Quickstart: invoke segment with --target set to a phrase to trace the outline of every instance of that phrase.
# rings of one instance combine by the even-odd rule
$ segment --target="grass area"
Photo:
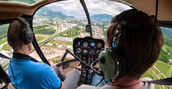
[[[172,75],[170,72],[171,71],[172,73],[171,67],[172,65],[170,65],[161,61],[158,61],[154,64],[160,71],[161,72],[167,77],[171,77]],[[162,75],[161,76],[157,70],[154,70],[156,69],[152,67],[152,68],[149,69],[142,77],[142,78],[147,77],[154,79],[152,80],[157,80],[158,79],[155,74],[156,73],[160,78],[164,78]],[[161,89],[162,86],[157,85],[156,84],[155,89]],[[171,89],[169,88],[164,88],[167,89]]]
[[[73,45],[73,42],[65,41],[53,40],[52,39],[49,43],[62,45]]]
[[[154,65],[167,77],[169,77],[169,74],[171,70],[172,72],[171,67],[172,65],[170,65],[161,61],[157,61]],[[157,71],[152,67],[151,66],[150,70],[149,70],[141,77],[150,77],[150,74],[153,74],[149,72],[151,72],[152,69],[155,73],[158,73],[158,71]],[[152,76],[155,77],[157,76]],[[163,78],[163,77],[162,76],[162,78]]]
[[[165,76],[169,77],[169,74],[171,70],[171,67],[172,65],[170,65],[166,63],[159,61],[155,63],[155,65]]]
[[[56,30],[51,28],[47,25],[42,25],[44,26],[40,26],[34,27],[34,33],[37,34],[51,34],[55,33]]]
[[[164,62],[168,63],[170,58],[171,60],[172,58],[172,47],[168,46],[169,45],[164,44],[161,51],[160,55],[158,59]]]
[[[47,37],[40,36],[36,36],[36,39],[38,42],[46,38]]]
[[[10,48],[9,44],[5,44],[2,48],[2,50],[11,50],[11,46]]]
[[[6,42],[7,42],[7,38],[6,37],[2,39],[0,39],[0,45]]]
[[[60,63],[61,62],[61,58],[62,57],[58,56],[57,57],[51,60],[48,61],[51,62],[51,61],[55,64]],[[63,60],[68,61],[66,60],[70,60],[72,59],[67,57]]]
[[[64,37],[70,37],[74,38],[78,36],[82,33],[85,33],[87,31],[77,28],[79,27],[74,27],[72,28],[67,30],[61,33],[59,33],[59,36]]]

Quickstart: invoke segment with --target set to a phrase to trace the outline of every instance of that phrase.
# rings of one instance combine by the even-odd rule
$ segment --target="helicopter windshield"
[[[35,13],[33,21],[34,32],[36,33],[36,38],[41,47],[44,54],[50,62],[51,59],[59,60],[63,54],[66,48],[70,49],[72,52],[73,48],[73,39],[77,37],[85,37],[90,36],[90,33],[85,31],[86,25],[88,24],[86,16],[84,11],[79,1],[80,0],[71,0],[67,1],[62,1],[49,4],[41,8]],[[99,4],[92,0],[87,0],[86,3],[88,7],[88,11],[89,11],[92,24],[93,37],[96,38],[102,39],[104,40],[105,39],[106,29],[112,17],[127,9],[130,9],[130,7],[122,4],[111,1],[99,0]],[[36,55],[36,53],[32,51],[31,55]],[[47,37],[52,40],[46,41],[44,41],[48,38]],[[66,58],[71,60],[71,57]],[[102,7],[107,7],[107,9],[106,9]],[[89,43],[85,43],[86,46]],[[38,56],[37,54],[38,59],[40,59]],[[52,62],[55,63],[57,62]]]

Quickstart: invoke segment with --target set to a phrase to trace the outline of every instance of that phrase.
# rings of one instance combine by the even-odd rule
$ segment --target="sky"
[[[88,10],[90,14],[91,15],[102,14],[106,14],[114,16],[118,14],[124,10],[130,9],[131,8],[126,5],[112,1],[108,0],[85,0]],[[54,11],[60,11],[65,14],[68,15],[78,17],[84,17],[85,15],[85,13],[81,5],[79,0],[65,0],[67,1],[62,1],[53,3],[48,5],[48,7]]]

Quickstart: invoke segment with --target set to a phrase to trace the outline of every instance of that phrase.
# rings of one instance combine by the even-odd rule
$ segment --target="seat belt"
[[[6,59],[12,59],[6,56],[1,53],[0,52],[0,57]]]
[[[168,77],[170,78],[161,79],[159,80],[147,81],[145,82],[149,83],[161,85],[172,85],[172,77]]]

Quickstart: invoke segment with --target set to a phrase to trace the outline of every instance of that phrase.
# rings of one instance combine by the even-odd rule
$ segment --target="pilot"
[[[110,80],[111,84],[106,84],[102,87],[100,88],[87,85],[82,85],[76,89],[154,89],[154,85],[146,82],[147,81],[152,80],[147,78],[145,79],[141,79],[141,76],[156,62],[161,51],[161,50],[163,43],[163,36],[157,21],[154,23],[155,19],[144,12],[135,9],[131,9],[123,12],[118,15],[111,20],[109,28],[107,30],[106,46],[109,47],[107,51],[108,52],[106,56],[111,54],[112,59],[104,59],[104,61],[100,61],[100,68],[102,71],[104,75],[104,77]],[[121,62],[119,66],[122,66],[119,68],[124,68],[122,71],[122,69],[117,72],[116,75],[114,70],[116,66],[112,66],[114,62],[118,58],[119,62]],[[105,63],[109,62],[109,65]],[[97,81],[99,80],[95,80],[93,81]],[[118,56],[113,56],[116,55]]]
[[[13,85],[14,85],[15,88],[20,89],[76,89],[77,85],[77,83],[79,80],[79,72],[75,71],[72,71],[69,75],[64,81],[63,84],[60,79],[55,72],[56,70],[55,71],[48,65],[44,63],[40,63],[38,62],[33,58],[28,55],[32,48],[33,34],[32,30],[31,30],[28,22],[23,18],[18,18],[12,22],[11,23],[9,26],[8,33],[8,42],[9,44],[13,49],[14,50],[12,59],[10,60],[9,67],[9,75]]]

